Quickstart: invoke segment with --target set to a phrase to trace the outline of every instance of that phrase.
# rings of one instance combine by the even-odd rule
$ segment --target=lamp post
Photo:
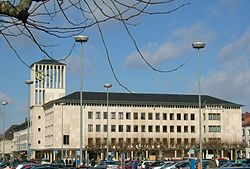
[[[61,124],[62,122],[61,127],[61,135],[62,139],[61,144],[61,159],[63,159],[63,142],[64,138],[63,131],[63,106],[66,104],[64,103],[60,103],[61,107],[61,118],[62,116],[61,120]]]
[[[89,38],[88,36],[79,35],[75,36],[75,42],[80,42],[81,44],[80,57],[81,58],[80,61],[81,68],[80,75],[80,164],[82,164],[83,155],[82,151],[83,137],[82,139],[83,135],[83,128],[82,130],[83,124],[82,125],[83,121],[83,106],[82,108],[83,102],[82,94],[83,90],[83,44],[82,44],[83,42],[87,42]]]
[[[112,87],[112,84],[106,83],[105,85],[104,83],[104,87],[107,89],[107,159],[108,161],[109,147],[109,112],[108,114],[109,110],[108,112],[109,106],[109,90],[108,89]]]
[[[30,85],[34,83],[33,82],[32,80],[25,80],[25,85],[26,83],[29,87],[28,98],[28,120],[27,124],[28,126],[27,141],[27,159],[30,159]]]
[[[5,160],[5,120],[6,108],[5,108],[8,103],[7,101],[3,101],[2,104],[4,106],[3,115],[3,153],[2,151],[3,163]]]
[[[203,150],[202,145],[202,125],[201,120],[202,122],[201,103],[201,93],[200,76],[201,69],[200,60],[200,49],[204,48],[205,47],[205,43],[203,42],[201,42],[197,41],[199,42],[194,42],[192,45],[192,46],[194,49],[198,49],[198,91],[199,107],[199,145],[200,143],[199,147],[200,147],[199,151],[200,167],[202,169],[202,148]]]

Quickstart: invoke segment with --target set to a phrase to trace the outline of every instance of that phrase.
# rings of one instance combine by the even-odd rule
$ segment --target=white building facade
[[[115,159],[119,159],[121,154],[125,152],[125,157],[131,159],[136,158],[147,159],[153,157],[158,159],[169,158],[182,158],[190,156],[190,149],[194,150],[196,156],[198,156],[199,126],[199,118],[198,95],[164,94],[153,94],[109,93],[109,111],[107,116],[107,101],[106,92],[83,92],[83,140],[84,158],[96,158],[105,159],[106,155],[107,141],[107,131],[109,136],[109,151]],[[79,157],[80,137],[80,93],[76,92],[65,96],[66,65],[56,61],[47,60],[43,60],[32,64],[31,79],[34,83],[30,87],[30,92],[31,146],[33,158],[46,158],[52,161],[62,157],[72,159]],[[215,154],[221,157],[226,157],[232,159],[240,154],[242,142],[241,105],[202,94],[202,132],[204,146],[203,155],[204,159],[210,154]]]

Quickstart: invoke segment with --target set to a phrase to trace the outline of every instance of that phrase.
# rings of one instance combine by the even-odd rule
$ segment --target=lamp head
[[[76,36],[75,37],[75,41],[78,42],[82,42],[80,43],[84,42],[87,42],[89,38],[90,37],[82,35],[78,35]]]
[[[107,88],[111,88],[112,86],[112,84],[107,83],[103,85],[105,86],[103,87]]]
[[[27,85],[33,84],[33,81],[31,80],[25,80],[25,84],[29,84]]]
[[[204,48],[205,47],[205,43],[200,41],[199,41],[192,43],[192,47],[196,49]]]
[[[3,101],[2,104],[3,105],[7,105],[9,103],[7,101]]]

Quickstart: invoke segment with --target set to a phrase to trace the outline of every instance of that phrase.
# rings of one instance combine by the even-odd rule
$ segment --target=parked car
[[[139,163],[139,161],[137,160],[131,160],[133,161],[129,161],[125,163],[125,169],[137,169],[137,167]],[[117,168],[120,169],[122,169],[122,164],[120,163]]]
[[[144,169],[151,165],[151,164],[155,162],[156,161],[150,161],[146,160],[144,161],[143,161],[139,164],[137,168],[140,169]]]
[[[170,161],[156,161],[150,165],[149,168],[152,169],[159,169],[163,166],[167,164],[173,163]]]

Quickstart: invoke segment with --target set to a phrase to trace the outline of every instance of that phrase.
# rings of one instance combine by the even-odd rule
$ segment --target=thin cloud
[[[161,44],[154,43],[150,43],[143,48],[142,51],[143,56],[152,64],[154,65],[158,65],[166,62],[173,59],[179,58],[183,56],[188,52],[191,51],[191,44],[195,41],[203,39],[206,42],[211,41],[215,36],[214,32],[201,24],[197,22],[193,25],[189,27],[183,27],[174,31],[170,33],[169,38],[165,43]],[[128,67],[136,67],[141,66],[144,64],[141,59],[138,53],[134,52],[130,54],[130,55],[126,57],[124,64]],[[153,44],[155,45],[150,45]]]

